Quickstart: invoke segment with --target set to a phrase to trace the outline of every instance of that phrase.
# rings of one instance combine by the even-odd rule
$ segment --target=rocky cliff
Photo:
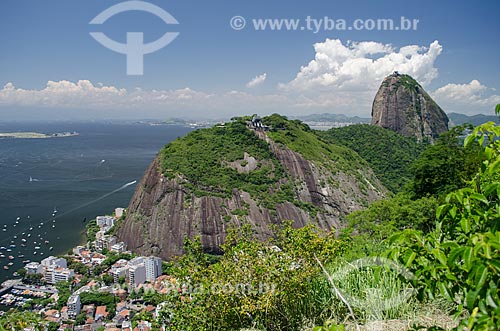
[[[406,136],[416,137],[418,141],[428,140],[432,142],[436,138],[442,133],[448,131],[448,117],[444,112],[436,103],[414,79],[408,75],[395,73],[384,79],[374,99],[372,109],[372,117],[371,124],[391,129]]]
[[[244,120],[239,119],[225,125],[196,131],[167,145],[150,165],[138,186],[128,208],[127,217],[117,232],[118,237],[127,243],[129,249],[140,254],[153,254],[167,259],[183,253],[184,238],[199,236],[206,252],[219,253],[229,227],[238,227],[244,224],[250,224],[259,238],[265,239],[272,235],[272,224],[278,224],[285,220],[292,220],[295,227],[301,227],[311,222],[324,229],[339,228],[341,216],[366,206],[369,202],[382,198],[387,192],[364,161],[355,153],[346,148],[325,143],[305,125],[297,121],[289,121],[277,114],[263,119],[264,123],[273,126],[270,131],[256,131],[246,126]]]

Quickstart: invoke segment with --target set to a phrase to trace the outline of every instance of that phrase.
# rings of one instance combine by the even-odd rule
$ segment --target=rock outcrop
[[[138,185],[128,208],[127,216],[116,235],[127,244],[128,248],[139,254],[152,254],[167,259],[183,254],[183,244],[186,237],[200,236],[201,242],[207,252],[219,253],[229,227],[238,227],[244,224],[250,224],[259,238],[264,240],[272,236],[272,225],[280,223],[285,220],[293,220],[293,227],[301,227],[312,222],[321,228],[330,230],[341,226],[340,221],[341,216],[364,207],[370,202],[384,197],[387,191],[373,174],[368,165],[350,172],[340,171],[333,172],[324,165],[319,165],[284,145],[274,142],[265,131],[255,131],[256,135],[267,143],[268,148],[286,171],[286,177],[279,179],[278,185],[293,184],[295,197],[293,201],[281,201],[270,208],[249,193],[234,187],[230,196],[224,197],[206,194],[197,195],[181,173],[169,179],[162,168],[162,153],[152,162]],[[231,168],[241,174],[259,170],[256,167],[267,160],[260,160],[244,152],[243,167],[233,162],[221,162],[221,166]],[[273,188],[269,187],[269,194],[273,194]]]
[[[427,140],[431,142],[435,140],[438,136],[448,130],[448,117],[444,112],[422,87],[413,78],[408,75],[395,73],[384,79],[374,99],[372,109],[372,117],[371,124],[387,128],[410,137],[414,136],[419,141]]]

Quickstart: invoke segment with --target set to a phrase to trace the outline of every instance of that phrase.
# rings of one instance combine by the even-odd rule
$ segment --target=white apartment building
[[[146,281],[153,281],[162,274],[162,259],[158,257],[151,256],[146,258],[145,257],[144,262],[146,273]]]
[[[57,258],[53,256],[49,256],[41,261],[41,265],[46,268],[54,267],[67,268],[67,261],[63,258]]]
[[[50,284],[55,284],[60,281],[67,281],[72,277],[74,276],[74,272],[72,269],[57,267],[50,267],[45,269],[45,281]]]
[[[67,304],[67,309],[68,317],[73,318],[74,318],[80,313],[81,309],[81,305],[80,298],[79,294],[73,294],[73,295],[69,297]]]
[[[146,280],[146,270],[143,262],[142,264],[133,265],[129,265],[128,276],[128,283],[131,288],[135,288],[139,285],[144,283]]]

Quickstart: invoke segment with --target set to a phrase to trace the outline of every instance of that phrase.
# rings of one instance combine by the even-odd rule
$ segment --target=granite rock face
[[[416,137],[418,141],[422,141],[426,140],[432,142],[441,134],[448,131],[448,123],[449,119],[445,113],[421,86],[421,85],[408,75],[400,74],[396,72],[384,79],[374,99],[372,109],[372,117],[371,124],[387,128],[400,133],[405,136]]]
[[[293,227],[302,227],[311,222],[326,230],[340,228],[340,217],[364,207],[370,202],[383,198],[387,191],[369,168],[356,169],[351,173],[338,172],[332,173],[285,146],[275,143],[262,130],[254,133],[268,143],[269,148],[293,180],[298,200],[318,208],[319,212],[313,216],[306,210],[289,201],[277,204],[274,209],[267,209],[254,200],[249,193],[234,188],[231,197],[225,198],[209,195],[197,197],[186,188],[182,178],[169,179],[162,174],[160,167],[161,161],[159,156],[152,162],[138,185],[128,208],[127,217],[117,231],[117,236],[127,244],[128,248],[138,254],[147,255],[151,254],[167,259],[183,254],[184,238],[199,236],[206,252],[221,253],[220,246],[224,243],[228,228],[248,224],[252,226],[259,239],[264,240],[272,235],[272,225],[280,223],[285,220],[293,220]],[[248,162],[247,167],[243,168],[229,164],[225,166],[236,168],[240,172],[251,171],[258,160],[245,153],[244,159]],[[235,215],[234,210],[247,209],[247,215]]]

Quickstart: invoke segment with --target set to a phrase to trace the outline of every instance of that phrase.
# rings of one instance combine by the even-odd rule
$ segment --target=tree
[[[55,331],[59,329],[59,323],[53,322],[49,322],[47,326],[47,331]]]
[[[460,137],[466,129],[472,129],[469,125],[453,127],[450,131],[441,135],[434,145],[430,145],[426,150],[422,152],[411,168],[413,179],[409,187],[411,192],[418,198],[428,196],[436,196],[443,195],[457,189],[462,188],[466,185],[466,180],[476,173],[480,165],[480,160],[478,157],[478,145],[472,145],[463,146],[460,141]]]
[[[75,320],[75,324],[78,325],[84,325],[86,321],[87,317],[86,313],[84,312],[82,312],[76,316]]]
[[[478,172],[473,176],[466,187],[453,191],[446,196],[445,203],[438,208],[436,214],[437,220],[436,229],[425,236],[417,231],[405,231],[394,236],[390,241],[395,245],[388,253],[390,257],[398,260],[411,269],[415,275],[414,283],[421,299],[428,298],[432,299],[439,295],[456,304],[458,311],[457,316],[463,316],[463,310],[469,312],[455,330],[500,330],[500,243],[500,127],[492,122],[488,122],[474,129],[473,133],[465,139],[465,148],[476,144],[481,165]],[[497,106],[497,115],[500,111],[500,106]]]
[[[24,278],[27,272],[26,269],[22,268],[21,268],[16,271],[19,276],[23,278]]]
[[[106,273],[104,275],[103,273],[102,279],[106,285],[110,285],[114,282],[114,278],[110,274]]]

